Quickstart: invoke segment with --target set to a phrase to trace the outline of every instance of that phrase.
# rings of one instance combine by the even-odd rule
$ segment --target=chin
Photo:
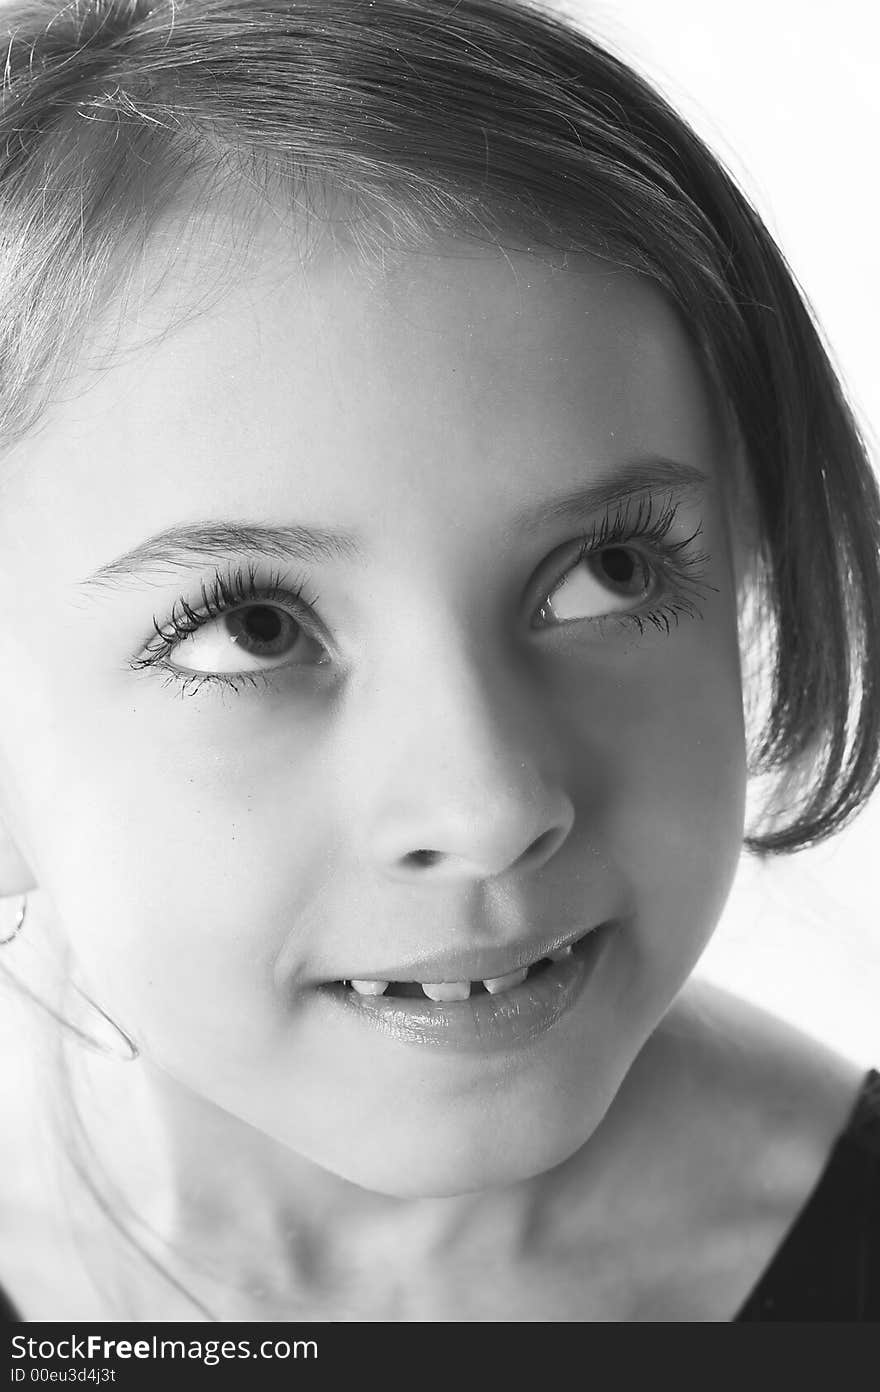
[[[324,1165],[345,1180],[376,1193],[401,1199],[444,1198],[508,1186],[533,1179],[563,1163],[581,1148],[587,1138],[583,1128],[574,1131],[569,1125],[549,1132],[532,1124],[505,1127],[488,1124],[467,1132],[457,1129],[451,1134],[438,1127],[427,1135],[423,1128],[367,1140],[362,1135],[336,1163]]]

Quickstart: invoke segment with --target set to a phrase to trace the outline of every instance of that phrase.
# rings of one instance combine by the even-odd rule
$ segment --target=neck
[[[302,1157],[185,1088],[143,1060],[131,1066],[68,1050],[71,1084],[82,1121],[82,1142],[95,1150],[84,1167],[112,1210],[130,1216],[128,1225],[148,1254],[168,1270],[210,1315],[226,1320],[311,1318],[400,1320],[404,1303],[429,1296],[465,1265],[472,1269],[486,1260],[511,1267],[527,1259],[537,1214],[547,1199],[548,1176],[505,1188],[440,1198],[397,1198],[364,1190]],[[115,1242],[112,1276],[105,1251],[95,1257],[106,1274],[102,1283],[129,1292],[129,1304],[159,1299],[153,1276],[140,1296],[130,1288],[150,1270],[125,1243]],[[174,1308],[186,1299],[179,1293],[166,1295]],[[192,1304],[175,1318],[194,1318]]]
[[[142,1058],[129,1066],[70,1049],[70,1083],[88,1143],[96,1150],[98,1184],[110,1206],[131,1216],[130,1226],[149,1255],[178,1281],[182,1291],[156,1275],[143,1285],[149,1263],[118,1241],[110,1275],[106,1250],[98,1255],[106,1287],[125,1292],[134,1317],[193,1319],[193,1296],[209,1319],[433,1320],[465,1298],[466,1272],[487,1271],[514,1287],[553,1265],[554,1255],[573,1241],[596,1254],[627,1246],[620,1213],[637,1225],[657,1198],[645,1168],[644,1123],[669,1111],[669,1081],[679,1073],[675,1052],[693,1027],[684,1012],[671,1013],[624,1078],[604,1119],[582,1150],[549,1172],[510,1186],[450,1197],[397,1198],[365,1190],[327,1171],[187,1089]],[[661,1174],[660,1127],[655,1127],[650,1173]]]

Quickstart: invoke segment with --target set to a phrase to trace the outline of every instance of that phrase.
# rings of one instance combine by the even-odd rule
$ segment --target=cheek
[[[330,830],[322,819],[320,754],[310,738],[288,725],[284,741],[270,748],[228,738],[233,714],[219,714],[206,702],[192,697],[185,715],[173,702],[100,720],[82,711],[62,729],[56,724],[39,773],[27,780],[28,820],[37,829],[38,877],[73,948],[76,980],[136,1037],[157,1062],[193,1078],[219,1066],[242,1069],[288,1021],[272,977],[275,960],[294,923],[310,921],[312,905],[328,893]]]
[[[651,957],[654,978],[667,962],[670,988],[677,989],[676,973],[689,971],[711,935],[726,901],[741,854],[745,812],[746,760],[739,658],[735,633],[698,625],[692,633],[661,640],[643,650],[633,650],[626,672],[608,673],[592,695],[590,728],[583,726],[589,757],[581,762],[576,794],[585,835],[596,837],[613,864],[616,879],[629,887],[634,917],[633,952]]]

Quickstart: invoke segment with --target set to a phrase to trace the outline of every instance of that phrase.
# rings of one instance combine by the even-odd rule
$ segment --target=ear
[[[0,819],[0,898],[17,894],[26,893],[39,888],[36,879],[28,863],[17,847],[1,816]]]

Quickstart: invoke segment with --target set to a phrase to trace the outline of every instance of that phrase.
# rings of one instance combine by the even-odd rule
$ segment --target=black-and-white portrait
[[[880,492],[877,479],[876,70],[877,23],[866,7],[716,6],[621,0],[2,0],[0,180],[0,1296],[9,1323],[302,1324],[842,1321],[880,1320],[880,902],[874,872],[880,813]]]

